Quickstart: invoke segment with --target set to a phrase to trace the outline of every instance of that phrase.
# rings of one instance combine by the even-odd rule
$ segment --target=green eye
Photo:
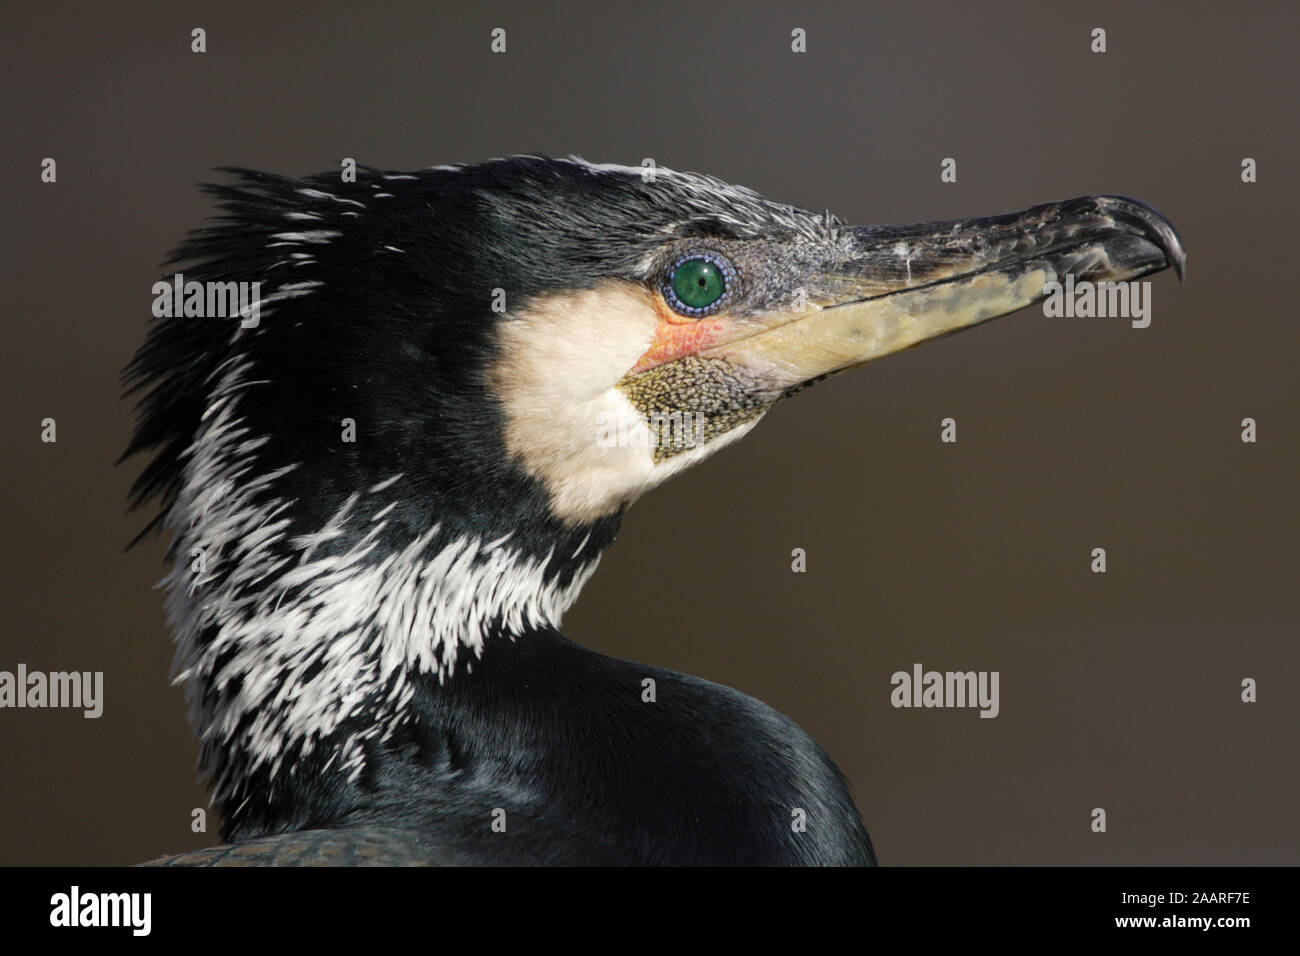
[[[727,294],[730,280],[734,278],[734,270],[723,258],[712,255],[692,255],[679,260],[675,263],[665,284],[666,298],[676,311],[693,316],[703,315],[712,310]]]

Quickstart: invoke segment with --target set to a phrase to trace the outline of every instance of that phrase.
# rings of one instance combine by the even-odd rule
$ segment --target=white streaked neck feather
[[[195,442],[187,451],[182,486],[167,521],[175,534],[175,567],[162,583],[168,588],[167,614],[176,639],[175,682],[186,682],[194,726],[207,747],[244,754],[248,772],[266,764],[275,775],[291,751],[309,752],[364,706],[376,717],[348,738],[330,759],[354,777],[362,770],[364,740],[387,737],[404,720],[416,673],[450,674],[464,653],[479,654],[490,629],[500,621],[511,634],[535,627],[556,626],[596,567],[596,555],[561,587],[551,557],[529,557],[510,547],[509,537],[441,539],[436,525],[398,551],[379,551],[393,500],[380,494],[401,477],[397,474],[351,496],[325,526],[310,535],[288,536],[291,502],[275,495],[276,482],[296,466],[256,475],[253,453],[269,439],[253,435],[239,412],[240,391],[247,384],[248,362],[235,362],[219,377]],[[238,794],[239,782],[225,774],[214,782],[218,803]],[[346,535],[353,542],[343,554],[322,546]],[[203,549],[204,570],[195,572],[196,549]]]

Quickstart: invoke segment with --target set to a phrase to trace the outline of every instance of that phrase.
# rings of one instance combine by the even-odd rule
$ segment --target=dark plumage
[[[840,773],[820,747],[789,720],[742,693],[660,669],[606,658],[571,644],[555,628],[636,495],[744,432],[776,401],[825,376],[913,342],[861,332],[902,295],[926,321],[913,338],[951,332],[1026,304],[1025,282],[1046,270],[1136,276],[1182,260],[1165,222],[1140,204],[1103,197],[1035,208],[1014,216],[925,226],[858,229],[701,177],[518,156],[475,166],[394,175],[363,168],[353,184],[326,175],[300,181],[235,169],[233,184],[208,187],[225,211],[217,224],[192,234],[172,259],[188,280],[261,283],[262,315],[253,328],[217,318],[157,318],[125,378],[141,396],[138,427],[127,453],[152,455],[134,488],[134,504],[162,501],[151,526],[173,529],[169,617],[226,840],[258,841],[237,853],[241,860],[621,864],[872,864],[872,847]],[[625,425],[680,412],[705,418],[693,438],[649,451],[597,441],[602,415]],[[691,258],[721,272],[728,287],[716,310],[673,302],[675,269]],[[228,862],[230,847],[172,862]],[[998,277],[996,302],[983,284],[967,287],[968,276]],[[783,346],[789,331],[803,321],[810,334]]]

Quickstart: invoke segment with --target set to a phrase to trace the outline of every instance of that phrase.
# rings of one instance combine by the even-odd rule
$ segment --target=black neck
[[[608,658],[579,647],[551,628],[513,636],[498,633],[486,644],[481,658],[440,683],[434,675],[419,675],[407,718],[385,743],[369,742],[363,771],[352,781],[330,762],[328,745],[290,762],[290,773],[246,781],[243,807],[224,807],[223,837],[237,840],[298,829],[364,826],[403,827],[461,857],[484,862],[589,863],[870,863],[871,846],[840,775],[821,748],[788,719],[736,691],[666,670]]]

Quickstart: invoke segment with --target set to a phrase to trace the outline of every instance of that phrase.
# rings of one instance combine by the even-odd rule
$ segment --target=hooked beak
[[[747,369],[767,394],[787,395],[810,383],[930,339],[962,330],[1043,300],[1046,285],[1072,275],[1076,281],[1123,282],[1173,267],[1181,279],[1185,269],[1185,251],[1172,225],[1151,207],[1126,197],[1100,196],[1069,199],[999,216],[913,225],[852,228],[846,256],[807,280],[791,310],[759,313],[736,323],[722,341],[716,341],[698,354]]]

